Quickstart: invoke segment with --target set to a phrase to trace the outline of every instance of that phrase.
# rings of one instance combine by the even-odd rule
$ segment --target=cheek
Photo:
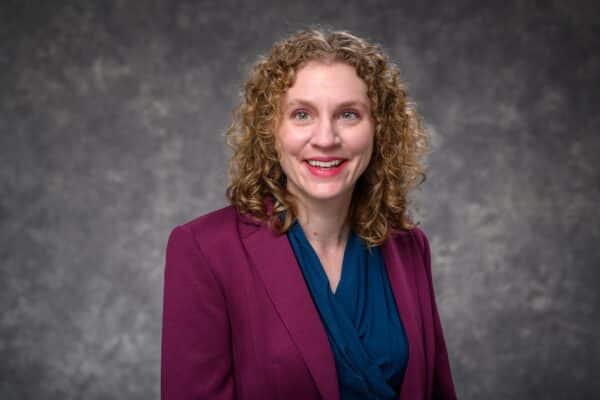
[[[285,175],[289,175],[291,171],[293,163],[293,160],[296,156],[296,152],[294,149],[293,141],[290,140],[289,136],[282,132],[278,132],[280,133],[276,136],[275,147],[280,166],[282,170]]]
[[[373,142],[371,141],[368,146],[365,150],[364,155],[364,169],[366,169],[370,163],[373,157]]]
[[[369,131],[360,135],[356,135],[352,144],[353,150],[358,158],[359,158],[358,169],[359,174],[362,174],[368,167],[373,157],[374,143],[374,135]]]
[[[298,135],[294,135],[293,132],[281,132],[278,138],[276,145],[277,150],[280,158],[297,156],[301,152],[303,143],[302,138]]]
[[[369,131],[368,131],[354,137],[351,143],[352,148],[355,153],[370,159],[373,151],[374,141],[374,135]]]

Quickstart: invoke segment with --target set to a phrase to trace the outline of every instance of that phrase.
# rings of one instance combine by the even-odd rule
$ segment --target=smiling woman
[[[279,162],[283,172],[287,178],[287,189],[301,205],[299,212],[309,207],[322,207],[324,201],[330,203],[342,201],[346,204],[336,209],[348,209],[354,186],[367,167],[371,158],[374,136],[374,125],[368,105],[369,100],[365,83],[357,76],[354,68],[344,63],[336,62],[327,63],[319,61],[311,61],[298,71],[294,84],[287,91],[283,100],[283,116],[275,133]],[[340,220],[344,219],[345,215],[340,215]]]
[[[430,253],[427,237],[407,216],[406,195],[422,175],[420,159],[427,147],[426,136],[408,100],[396,68],[379,47],[347,32],[310,30],[298,33],[274,45],[269,55],[256,63],[244,88],[244,99],[227,134],[234,152],[231,162],[231,180],[227,192],[231,205],[183,224],[172,231],[167,248],[164,297],[162,365],[162,399],[455,399],[455,393],[431,276]]]

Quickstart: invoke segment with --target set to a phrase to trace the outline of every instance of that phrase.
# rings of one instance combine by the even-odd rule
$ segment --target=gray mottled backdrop
[[[399,65],[433,137],[429,178],[416,197],[422,224],[432,243],[436,290],[457,388],[462,399],[593,399],[600,393],[599,294],[600,268],[600,29],[598,8],[591,2],[373,1],[223,2],[168,1],[1,1],[0,12],[0,399],[158,399],[163,267],[166,240],[171,227],[225,204],[227,152],[223,136],[248,65],[277,38],[310,24],[320,23],[349,30],[380,42]]]

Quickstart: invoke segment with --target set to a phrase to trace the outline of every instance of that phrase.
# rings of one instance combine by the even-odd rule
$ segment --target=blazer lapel
[[[408,262],[404,262],[395,241],[403,239],[392,236],[382,244],[382,253],[396,303],[407,337],[409,349],[409,358],[399,397],[397,398],[406,399],[421,398],[423,394],[424,376],[423,372],[425,360],[423,352],[423,343],[421,334],[419,312],[419,305],[417,301],[418,294],[414,289],[414,263],[409,258]],[[399,235],[406,235],[402,231]]]
[[[286,235],[278,235],[262,224],[254,232],[243,239],[248,253],[255,267],[258,271],[279,314],[302,355],[315,382],[324,399],[339,399],[339,392],[336,368],[334,359],[326,333],[300,269]]]

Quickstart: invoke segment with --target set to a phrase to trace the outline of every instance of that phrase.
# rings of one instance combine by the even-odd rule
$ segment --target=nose
[[[329,118],[320,118],[318,124],[315,124],[314,130],[311,139],[311,144],[318,147],[331,147],[336,146],[339,142],[339,137],[335,126]]]

